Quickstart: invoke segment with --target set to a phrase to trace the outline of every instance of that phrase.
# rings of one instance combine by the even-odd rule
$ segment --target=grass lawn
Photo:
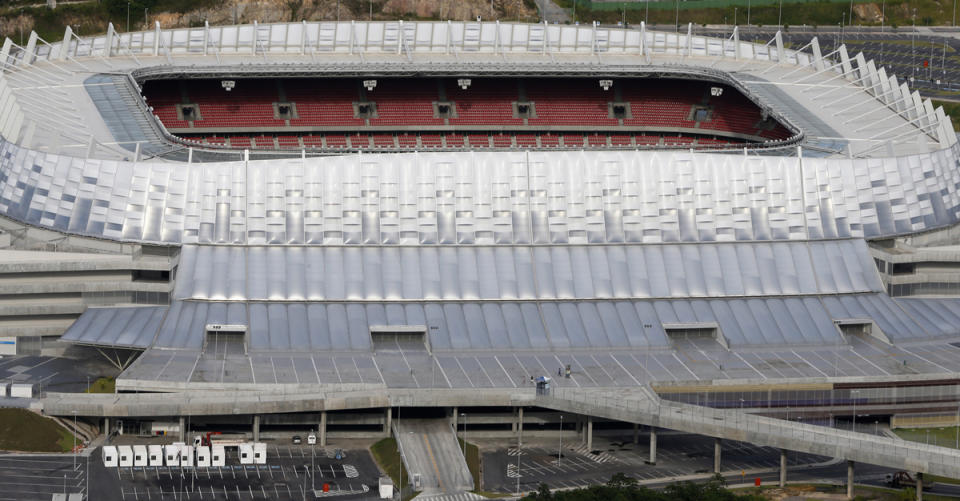
[[[5,450],[39,452],[68,452],[73,448],[74,438],[72,434],[52,420],[27,410],[21,409],[0,409],[0,449]]]
[[[395,438],[389,437],[381,440],[377,442],[370,447],[370,451],[376,462],[380,467],[393,481],[395,488],[409,483],[409,475],[402,463]],[[419,493],[413,493],[404,496],[402,500],[410,500]],[[402,475],[403,483],[400,480]]]
[[[933,103],[934,107],[942,106],[946,115],[950,116],[954,129],[955,130],[960,130],[960,102],[934,100]],[[950,428],[950,432],[953,433],[954,428]],[[900,429],[895,430],[899,435]],[[924,438],[925,440],[925,432],[923,432]],[[905,439],[912,440],[908,438],[904,437]],[[931,435],[934,433],[931,430]]]
[[[94,381],[86,391],[88,393],[115,393],[115,378],[102,377]]]
[[[808,499],[816,499],[816,493],[833,494],[846,494],[846,486],[822,484],[788,484],[785,489],[781,489],[777,486],[751,487],[731,490],[740,494],[755,493],[771,499],[781,499],[783,495],[778,495],[782,492],[792,496],[801,496]],[[860,499],[864,501],[903,501],[907,499],[916,499],[913,489],[893,489],[878,487],[856,485],[854,491],[855,499]],[[937,495],[924,492],[923,499],[930,501],[947,501],[955,498]]]
[[[927,443],[944,447],[955,448],[956,444],[956,433],[957,427],[951,427],[923,428],[899,428],[893,430],[901,439],[923,443]],[[947,103],[956,108],[956,111],[960,112],[960,103]],[[958,117],[953,119],[956,126]],[[946,106],[944,108],[946,112]]]
[[[475,492],[480,490],[480,454],[477,446],[468,442],[466,445],[466,459],[467,465],[473,479]],[[458,438],[458,443],[462,451],[465,443],[462,439]]]

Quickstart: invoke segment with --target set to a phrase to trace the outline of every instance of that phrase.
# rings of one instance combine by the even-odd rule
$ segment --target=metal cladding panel
[[[801,295],[883,291],[882,285],[863,241],[841,241],[641,245],[637,244],[594,246],[569,245],[539,246],[373,247],[329,246],[183,246],[174,295],[178,299],[280,301],[370,301],[441,300],[452,301],[562,299],[615,299]]]
[[[65,232],[118,240],[158,243],[395,245],[402,244],[432,245],[642,243],[873,238],[928,230],[960,222],[960,144],[932,153],[881,159],[746,157],[738,155],[673,151],[415,153],[188,164],[81,159],[29,150],[7,141],[0,143],[0,214],[22,222]]]
[[[158,330],[154,347],[200,349],[208,323],[248,324],[250,349],[258,351],[311,352],[370,350],[370,325],[426,326],[434,350],[615,349],[671,346],[664,326],[673,324],[716,325],[731,347],[841,345],[844,341],[833,320],[872,320],[889,338],[898,341],[957,335],[958,300],[909,299],[896,302],[881,293],[803,297],[670,299],[662,300],[598,300],[576,301],[397,303],[390,302],[346,303],[261,302],[241,303],[174,302],[164,318],[164,308],[129,308],[136,311],[130,320],[119,323],[113,309],[92,309],[78,320],[64,339],[89,344],[122,345],[123,335],[144,326],[136,346],[146,347]],[[99,340],[100,325],[113,326],[122,334],[105,333]],[[911,318],[925,314],[929,320],[918,323]]]
[[[843,296],[826,297],[822,300],[832,319],[872,320],[876,325],[891,341],[898,342],[919,339],[929,338],[939,335],[936,331],[929,331],[911,317],[901,304],[895,301],[884,294],[864,294]]]
[[[893,301],[902,306],[909,316],[923,326],[927,332],[942,336],[951,336],[960,334],[960,299],[953,298],[947,299],[921,298],[898,298]]]
[[[151,345],[164,317],[168,307],[124,307],[120,308],[88,308],[61,337],[60,340],[81,344],[135,348],[146,348]]]

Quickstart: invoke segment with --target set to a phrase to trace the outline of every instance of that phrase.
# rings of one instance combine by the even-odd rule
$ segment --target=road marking
[[[422,434],[423,441],[424,441],[432,464],[435,471],[438,485],[437,487],[441,489],[443,492],[447,492],[445,488],[442,484],[439,471],[427,434]]]

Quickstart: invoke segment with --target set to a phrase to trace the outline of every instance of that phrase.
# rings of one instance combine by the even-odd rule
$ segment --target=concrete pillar
[[[634,424],[633,427],[633,445],[637,445],[639,441],[639,424]]]
[[[853,499],[854,485],[854,461],[849,461],[848,459],[847,464],[847,499]]]
[[[787,451],[781,448],[780,455],[780,469],[779,484],[780,488],[785,487],[787,474]]]
[[[587,415],[586,422],[586,446],[588,451],[590,451],[594,448],[592,446],[593,424],[592,417]]]
[[[260,415],[254,415],[253,418],[252,433],[253,431],[253,442],[259,442],[260,436]]]
[[[102,430],[105,435],[109,436],[110,432],[110,419],[109,417],[105,417],[103,423],[103,428]]]
[[[524,417],[524,410],[522,406],[518,408],[517,433],[517,442],[518,448],[522,446],[523,425]]]
[[[185,418],[181,416],[180,418],[179,416],[179,441],[181,442],[185,442],[185,437],[186,433],[185,426]]]
[[[649,457],[648,464],[652,465],[656,464],[657,450],[657,440],[656,429],[651,425],[650,432]]]
[[[721,465],[721,444],[722,442],[720,438],[715,438],[714,449],[714,467],[713,469],[714,473],[719,473]]]
[[[322,411],[320,418],[320,423],[318,427],[319,437],[319,442],[320,446],[326,446],[327,417],[327,411]],[[389,411],[388,414],[389,417]],[[388,428],[389,431],[389,425]]]
[[[515,408],[513,412],[514,418],[513,422],[511,424],[511,432],[515,434],[517,433],[517,424],[516,417],[517,413]]]
[[[455,432],[458,430],[458,418],[459,414],[457,405],[452,408],[452,425]]]
[[[917,501],[923,501],[923,473],[919,472],[916,475],[916,480],[917,484],[916,489],[916,497]]]
[[[388,407],[385,411],[385,425],[383,433],[385,437],[389,437],[392,433],[391,429],[392,425],[392,408]],[[326,420],[326,412],[324,412],[321,417],[324,423],[324,429],[326,426],[325,422]]]

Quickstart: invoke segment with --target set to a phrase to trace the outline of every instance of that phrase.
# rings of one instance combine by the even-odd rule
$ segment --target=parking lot
[[[308,446],[284,446],[268,445],[267,465],[240,465],[237,448],[227,448],[226,467],[136,467],[104,468],[98,456],[93,457],[98,466],[91,467],[97,479],[93,493],[102,499],[141,500],[228,500],[266,499],[289,500],[314,499],[318,497],[356,498],[376,489],[379,472],[367,450],[348,450],[342,460],[335,459],[334,449]],[[322,492],[326,483],[329,492]]]
[[[0,457],[0,501],[31,501],[36,500],[49,501],[54,493],[85,493],[86,477],[86,457],[77,457],[75,470],[73,456],[5,455]]]
[[[713,468],[714,443],[712,438],[676,433],[658,433],[657,465],[647,465],[649,436],[642,432],[639,445],[632,444],[632,436],[609,435],[594,438],[594,450],[589,450],[576,439],[564,444],[561,459],[557,460],[559,441],[547,441],[539,439],[520,449],[509,447],[484,452],[484,490],[516,491],[519,476],[521,491],[535,490],[542,481],[552,488],[580,487],[608,481],[613,474],[621,472],[640,480],[666,479],[701,473],[711,473]],[[722,446],[722,471],[747,471],[779,467],[779,450],[737,442],[724,442]],[[788,466],[818,463],[828,459],[808,454],[791,452],[788,456]]]

